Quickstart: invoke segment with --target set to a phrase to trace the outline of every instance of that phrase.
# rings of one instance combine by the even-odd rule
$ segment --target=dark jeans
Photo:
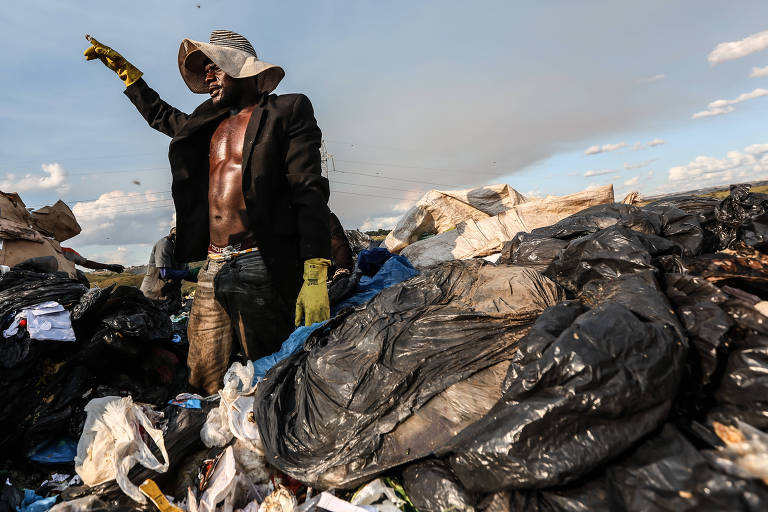
[[[294,329],[294,305],[285,303],[273,284],[268,270],[259,251],[255,251],[235,258],[223,264],[214,279],[214,296],[228,314],[236,337],[249,360],[254,360],[278,351],[282,343]]]

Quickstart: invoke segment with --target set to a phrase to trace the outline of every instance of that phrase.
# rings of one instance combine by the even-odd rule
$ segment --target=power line
[[[354,186],[358,186],[372,188],[387,190],[399,191],[408,192],[412,192],[412,189],[407,189],[391,187],[386,187],[373,185],[369,185],[349,182],[337,180],[334,180],[333,184],[344,184]]]
[[[495,173],[491,172],[485,172],[468,169],[450,169],[431,167],[396,164],[354,160],[348,160],[339,158],[339,162],[358,163],[366,165],[375,165],[385,167],[390,167],[425,170],[434,171],[465,174],[469,173],[493,176],[499,176],[503,173],[500,171]]]
[[[377,195],[358,193],[349,192],[333,190],[333,194],[345,194],[359,196],[379,198],[396,200],[401,201],[405,198],[399,197],[383,196]]]
[[[337,170],[331,172],[334,172],[358,175],[371,177],[380,179],[384,179],[389,180],[424,184],[436,186],[447,187],[457,187],[461,188],[461,185],[448,184],[431,182],[419,180],[412,180],[404,178],[394,178],[372,174],[365,173],[356,171],[342,170],[337,169]]]

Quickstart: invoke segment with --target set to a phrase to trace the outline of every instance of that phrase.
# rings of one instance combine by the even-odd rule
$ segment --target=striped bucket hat
[[[178,58],[179,69],[184,80],[190,90],[196,93],[208,93],[208,88],[205,82],[204,62],[208,58],[228,75],[234,78],[243,78],[260,75],[259,86],[262,92],[269,93],[275,89],[284,76],[284,71],[281,67],[259,60],[250,42],[243,36],[234,32],[226,30],[216,30],[211,33],[210,42],[206,43],[185,38],[181,43]]]

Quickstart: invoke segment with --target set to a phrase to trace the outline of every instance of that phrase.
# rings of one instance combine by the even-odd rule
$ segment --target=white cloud
[[[369,218],[358,228],[362,231],[369,231],[381,229],[393,229],[400,217],[401,216],[392,216],[386,217],[379,217]]]
[[[692,118],[695,119],[726,114],[734,111],[733,105],[749,100],[768,95],[768,90],[760,88],[757,88],[749,93],[744,93],[735,99],[727,100],[717,100],[708,104],[708,110],[693,114]]]
[[[583,153],[586,155],[591,155],[601,153],[602,151],[599,145],[595,145],[590,147]]]
[[[653,160],[649,160],[632,164],[626,163],[624,163],[624,169],[627,170],[638,169],[646,166],[655,161],[657,159],[651,159]]]
[[[604,175],[610,174],[615,172],[615,170],[607,169],[605,170],[589,170],[585,172],[583,176],[586,177],[590,177]]]
[[[629,179],[625,181],[624,182],[624,186],[631,187],[637,185],[639,182],[640,177],[639,176],[635,176],[635,177]]]
[[[651,83],[665,78],[665,74],[656,74],[656,75],[643,79],[640,81],[647,83]]]
[[[665,141],[659,138],[654,138],[653,140],[647,143],[648,146],[653,147],[665,144]]]
[[[649,170],[648,175],[647,173],[647,178],[649,179],[653,177],[654,175],[654,170]]]
[[[119,264],[129,266],[130,264],[128,257],[128,248],[123,246],[119,246],[111,250],[87,255],[89,260],[112,264]]]
[[[727,61],[737,59],[768,48],[768,31],[763,31],[749,36],[739,41],[727,42],[718,44],[712,52],[708,56],[708,61],[714,65]]]
[[[768,177],[768,144],[756,144],[746,147],[744,151],[731,151],[723,158],[700,155],[686,165],[673,167],[668,170],[668,185],[679,188],[684,187],[690,189],[702,186],[710,186],[735,180],[741,180],[758,179]]]
[[[637,151],[643,149],[645,149],[644,148],[643,144],[638,142],[633,145],[632,148],[633,151]]]
[[[67,173],[59,163],[48,163],[41,166],[45,176],[35,176],[31,174],[27,174],[22,178],[17,180],[15,174],[7,173],[5,179],[0,182],[0,190],[8,192],[19,192],[40,190],[55,189],[61,194],[69,191],[69,186],[66,182]]]
[[[110,245],[153,244],[162,236],[168,233],[172,202],[168,194],[149,191],[141,193],[129,193],[119,190],[103,193],[96,201],[78,202],[71,208],[82,228],[82,233],[73,239],[77,245],[95,244]]]
[[[589,147],[584,153],[586,155],[591,155],[606,152],[614,151],[625,147],[627,143],[623,142],[618,143],[602,145],[602,146],[597,145]]]
[[[768,66],[762,67],[764,68],[753,67],[750,76],[751,78],[768,76]]]

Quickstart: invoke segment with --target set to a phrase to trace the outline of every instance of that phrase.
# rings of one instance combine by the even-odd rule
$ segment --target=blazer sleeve
[[[321,163],[320,150],[322,134],[315,119],[312,105],[305,95],[297,95],[291,113],[287,131],[286,176],[290,189],[291,203],[294,210],[299,240],[299,254],[302,259],[319,258],[331,259],[329,213],[328,207],[329,191],[328,180],[321,175]]]
[[[124,92],[148,123],[151,127],[173,138],[190,116],[189,115],[173,107],[161,99],[156,91],[149,87],[143,79],[137,81],[126,88]]]

